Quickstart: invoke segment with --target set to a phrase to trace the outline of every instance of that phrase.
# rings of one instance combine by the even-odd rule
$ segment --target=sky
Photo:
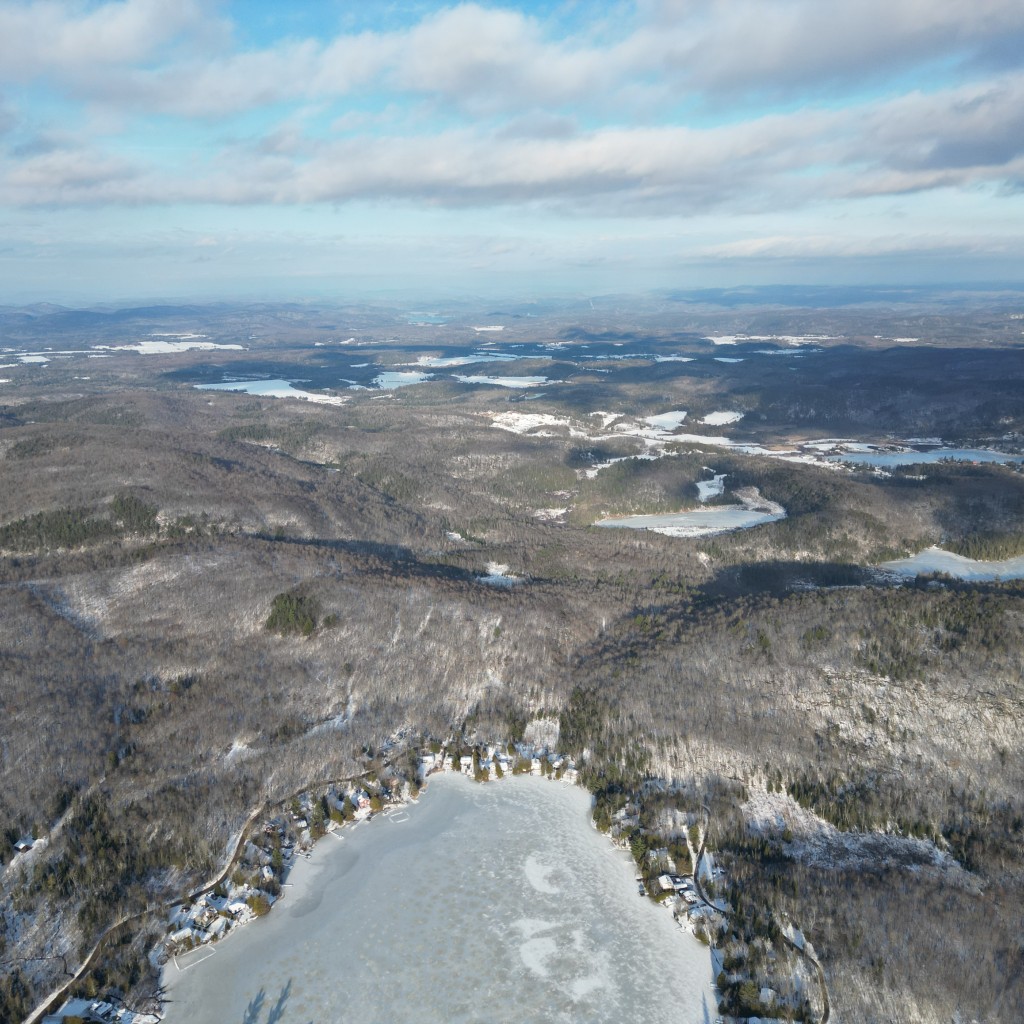
[[[382,0],[173,0],[0,0],[0,302],[90,302],[162,298],[331,299],[609,294],[673,288],[784,284],[1024,284],[1024,2],[1011,0],[667,0],[439,4]]]

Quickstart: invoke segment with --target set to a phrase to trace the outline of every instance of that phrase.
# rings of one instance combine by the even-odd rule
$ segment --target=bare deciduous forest
[[[1024,360],[1000,308],[988,311],[982,348],[973,312],[915,315],[919,345],[886,349],[873,334],[907,334],[900,313],[869,311],[589,314],[560,308],[530,321],[512,316],[500,346],[516,358],[495,371],[466,323],[412,331],[372,309],[331,311],[339,326],[322,327],[324,313],[216,308],[141,312],[116,321],[119,332],[202,329],[217,342],[247,339],[245,351],[88,355],[112,328],[101,319],[4,313],[4,344],[14,352],[72,352],[15,368],[0,395],[0,861],[0,1020],[24,1018],[113,921],[186,891],[214,874],[251,811],[320,781],[400,768],[419,744],[455,736],[470,742],[515,736],[532,717],[552,716],[600,802],[638,793],[653,779],[687,808],[709,807],[709,841],[737,887],[735,930],[755,937],[784,917],[799,924],[824,966],[836,1022],[1014,1022],[1024,1017],[1024,581],[899,580],[873,567],[935,544],[973,558],[1008,558],[1024,552],[1024,475],[1019,464],[940,462],[884,470],[805,457],[807,441],[846,437],[886,448],[919,435],[1019,454],[1024,443]],[[724,473],[723,504],[746,487],[785,507],[786,518],[747,530],[689,538],[591,525],[602,516],[698,508],[698,482]],[[416,386],[382,391],[372,375],[451,353],[480,356],[484,372],[546,375],[552,383],[534,391],[467,385],[442,372]],[[113,943],[87,985],[141,999],[156,988],[146,953],[165,925],[156,918]],[[702,337],[709,330],[837,334],[812,351],[719,363]],[[194,384],[284,378],[337,405],[194,388]],[[685,432],[730,433],[731,446],[651,434],[645,417],[686,409]],[[734,428],[698,426],[717,409],[742,413]],[[490,563],[506,566],[505,584],[487,582]],[[657,362],[650,353],[686,353],[691,362]]]

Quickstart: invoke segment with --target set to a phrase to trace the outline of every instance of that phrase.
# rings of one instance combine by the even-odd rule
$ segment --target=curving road
[[[214,879],[189,894],[155,904],[141,911],[124,916],[103,930],[84,961],[73,975],[68,972],[65,959],[65,973],[69,973],[69,980],[52,992],[24,1019],[23,1024],[36,1024],[67,995],[71,988],[92,969],[101,950],[109,938],[126,925],[154,913],[170,910],[184,902],[191,902],[212,891],[227,878],[234,867],[243,849],[247,833],[260,817],[266,815],[272,807],[281,806],[292,798],[316,788],[367,777],[371,771],[367,771],[336,779],[319,780],[306,785],[280,800],[265,801],[254,810],[243,824],[225,865]]]
[[[785,944],[805,958],[815,969],[819,982],[822,996],[823,1010],[820,1024],[828,1024],[831,1014],[830,1000],[824,971],[819,961],[802,946],[783,934],[782,938]],[[706,839],[709,830],[710,818],[710,808],[705,804],[702,808],[705,817],[703,834],[694,869],[694,886],[699,899],[707,906],[727,918],[731,915],[727,912],[722,910],[707,898],[700,880],[700,867],[705,853]]]

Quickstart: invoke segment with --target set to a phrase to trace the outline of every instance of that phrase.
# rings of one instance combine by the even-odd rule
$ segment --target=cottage
[[[83,1018],[90,1014],[91,1006],[90,1001],[82,998],[74,998],[67,1001],[53,1017],[55,1020],[62,1021],[67,1017],[78,1017]],[[49,1016],[46,1020],[50,1020]]]
[[[185,927],[172,933],[168,938],[169,945],[174,946],[190,946],[200,940],[200,933],[191,927]]]

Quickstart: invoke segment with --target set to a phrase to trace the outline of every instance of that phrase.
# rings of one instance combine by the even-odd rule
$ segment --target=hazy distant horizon
[[[832,284],[783,284],[753,285],[737,284],[715,288],[674,288],[609,292],[525,291],[488,294],[439,289],[429,293],[386,289],[301,295],[236,292],[179,294],[143,293],[59,298],[59,292],[19,299],[0,295],[0,308],[21,309],[50,306],[71,311],[123,311],[137,308],[199,306],[296,306],[331,309],[360,305],[442,315],[480,313],[485,307],[505,304],[511,307],[589,305],[597,310],[605,303],[633,303],[639,308],[669,303],[712,309],[775,307],[801,309],[912,305],[936,308],[956,306],[1024,302],[1024,282],[945,282],[925,286],[901,283],[844,285]]]

